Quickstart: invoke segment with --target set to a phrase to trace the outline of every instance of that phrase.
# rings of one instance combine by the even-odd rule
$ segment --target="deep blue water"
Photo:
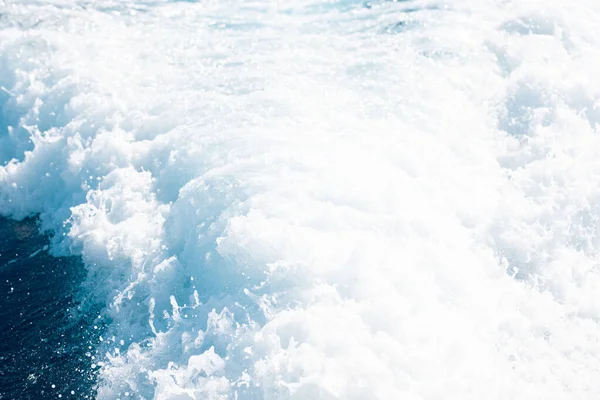
[[[81,285],[87,271],[78,257],[53,257],[47,252],[48,238],[38,233],[36,219],[28,219],[19,222],[0,218],[0,399],[79,399],[92,398],[94,391],[94,371],[91,365],[96,361],[95,350],[102,327],[98,318],[98,307],[88,304],[90,300],[81,291]]]

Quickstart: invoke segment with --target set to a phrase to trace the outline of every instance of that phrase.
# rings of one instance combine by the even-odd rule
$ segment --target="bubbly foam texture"
[[[600,272],[597,253],[600,224],[599,98],[600,6],[593,1],[353,1],[129,1],[4,1],[0,1],[0,213],[17,219],[39,212],[44,229],[55,232],[53,252],[82,255],[89,272],[87,284],[103,299],[112,320],[98,383],[98,398],[191,399],[593,399],[600,395]]]

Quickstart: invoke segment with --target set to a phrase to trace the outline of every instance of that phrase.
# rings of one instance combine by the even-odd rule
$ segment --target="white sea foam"
[[[88,283],[106,303],[112,322],[103,344],[97,398],[218,399],[596,399],[600,394],[600,272],[597,253],[600,210],[599,112],[600,81],[595,77],[600,58],[599,5],[592,1],[369,1],[134,1],[2,0],[0,4],[0,212],[16,219],[39,212],[44,228],[56,232],[52,251],[82,255],[89,271]]]

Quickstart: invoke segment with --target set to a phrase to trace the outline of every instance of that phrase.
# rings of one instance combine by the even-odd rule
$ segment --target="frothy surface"
[[[193,399],[592,399],[600,395],[600,319],[598,249],[600,178],[598,122],[599,5],[594,2],[473,0],[469,1],[178,1],[0,1],[0,214],[16,218],[39,213],[43,229],[55,232],[52,251],[82,256],[88,270],[86,285],[104,302],[112,320],[98,381],[98,398]]]

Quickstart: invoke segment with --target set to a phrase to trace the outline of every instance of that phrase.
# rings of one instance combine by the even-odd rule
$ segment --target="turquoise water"
[[[0,0],[0,215],[13,220],[36,216],[43,230],[53,235],[50,241],[38,236],[33,222],[2,222],[2,394],[8,399],[92,396],[100,400],[374,400],[503,399],[594,400],[600,398],[600,112],[600,2],[596,0],[201,0]],[[78,257],[54,259],[39,249],[48,244],[52,255]]]

